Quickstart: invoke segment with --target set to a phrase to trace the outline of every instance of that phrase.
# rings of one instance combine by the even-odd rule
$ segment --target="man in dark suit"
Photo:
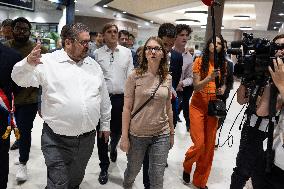
[[[170,63],[170,70],[172,78],[172,82],[173,96],[177,97],[176,96],[176,88],[178,85],[181,77],[182,71],[183,59],[182,54],[172,49],[173,46],[176,39],[176,28],[173,24],[169,23],[163,23],[159,28],[158,33],[158,37],[162,39],[164,45],[169,57]],[[177,123],[178,110],[176,101],[177,101],[175,97],[172,101],[174,127]]]
[[[12,82],[11,76],[11,73],[14,65],[19,61],[21,60],[21,55],[19,54],[15,51],[9,48],[4,46],[0,43],[0,89],[2,94],[0,95],[3,97],[7,97],[11,107],[11,95],[14,90],[13,86],[17,86]],[[7,187],[9,168],[9,155],[10,137],[6,138],[8,139],[3,139],[2,137],[5,132],[8,125],[8,115],[7,111],[5,111],[3,107],[0,106],[0,188],[2,189],[6,189]]]

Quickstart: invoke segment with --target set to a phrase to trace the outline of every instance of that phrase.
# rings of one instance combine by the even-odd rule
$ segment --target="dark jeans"
[[[183,112],[183,116],[184,116],[186,123],[186,127],[188,131],[190,127],[189,112],[189,101],[192,95],[193,91],[193,86],[188,86],[183,88],[183,91],[178,92],[178,96],[180,104],[179,105],[181,106],[180,111],[182,107]]]
[[[8,178],[9,170],[9,153],[10,141],[10,137],[5,140],[2,139],[2,135],[5,133],[7,125],[8,125],[6,115],[5,117],[1,115],[0,116],[0,189],[6,189],[7,187]]]
[[[249,178],[252,178],[252,184],[254,185],[256,171],[256,167],[260,160],[263,153],[263,141],[266,137],[265,132],[261,131],[254,127],[249,126],[248,127],[246,123],[243,128],[241,133],[241,137],[239,149],[236,160],[236,166],[233,170],[233,173],[231,177],[231,182],[230,189],[243,189],[246,183]]]
[[[122,122],[122,115],[124,99],[124,95],[122,94],[119,94],[115,95],[110,95],[110,98],[112,107],[111,114],[110,129],[111,133],[110,137],[111,139],[110,143],[111,147],[111,150],[116,150],[119,141],[121,136]],[[110,163],[108,153],[108,143],[105,143],[105,139],[103,137],[101,138],[97,137],[97,144],[99,160],[100,160],[100,165],[101,171],[108,171],[108,168]],[[97,132],[99,132],[100,128],[99,124],[97,127]]]
[[[30,104],[18,106],[16,106],[16,110],[15,114],[17,126],[20,132],[20,138],[18,142],[19,146],[19,152],[20,156],[19,157],[19,161],[22,163],[26,163],[29,159],[29,155],[31,144],[31,131],[33,127],[33,123],[38,109],[38,105],[39,104],[35,103],[34,104]]]
[[[96,134],[95,130],[84,134],[79,136],[72,137],[55,134],[52,130],[48,125],[44,123],[41,140],[41,148],[44,156],[47,169],[47,185],[46,189],[78,189],[84,177],[87,164],[92,154],[95,141]]]

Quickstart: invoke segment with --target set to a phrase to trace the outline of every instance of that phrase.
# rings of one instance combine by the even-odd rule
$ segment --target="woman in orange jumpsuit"
[[[225,85],[226,65],[224,53],[224,42],[222,37],[218,36],[216,39],[216,46],[220,68],[221,69],[214,69],[214,47],[212,39],[208,41],[201,57],[196,59],[193,66],[193,77],[194,93],[191,100],[190,107],[190,118],[191,124],[190,133],[193,144],[188,150],[185,155],[185,159],[183,163],[184,168],[183,179],[187,185],[190,181],[190,174],[192,169],[192,165],[196,162],[196,168],[193,177],[193,184],[200,189],[209,189],[206,185],[210,172],[213,159],[215,140],[218,122],[218,117],[207,116],[208,104],[209,100],[213,100],[216,99],[216,94],[223,94],[225,90]],[[219,76],[221,87],[216,90],[215,81],[215,77]]]

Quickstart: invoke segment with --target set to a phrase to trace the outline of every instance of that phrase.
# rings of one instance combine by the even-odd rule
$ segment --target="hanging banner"
[[[2,5],[15,8],[28,10],[30,11],[34,11],[35,0],[0,0],[0,5]]]

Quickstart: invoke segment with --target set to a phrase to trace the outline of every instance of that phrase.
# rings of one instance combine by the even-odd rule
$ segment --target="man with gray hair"
[[[40,44],[38,44],[26,58],[16,64],[13,69],[12,78],[17,84],[23,87],[37,87],[42,86],[42,98],[41,111],[44,122],[42,131],[41,146],[47,168],[47,189],[78,189],[84,177],[86,167],[92,153],[95,141],[95,129],[100,119],[100,130],[99,135],[104,135],[105,141],[109,138],[111,107],[109,96],[102,71],[99,65],[91,58],[87,56],[88,48],[88,44],[90,40],[89,29],[84,25],[79,23],[64,26],[61,33],[63,49],[55,51],[41,56],[40,51]]]

